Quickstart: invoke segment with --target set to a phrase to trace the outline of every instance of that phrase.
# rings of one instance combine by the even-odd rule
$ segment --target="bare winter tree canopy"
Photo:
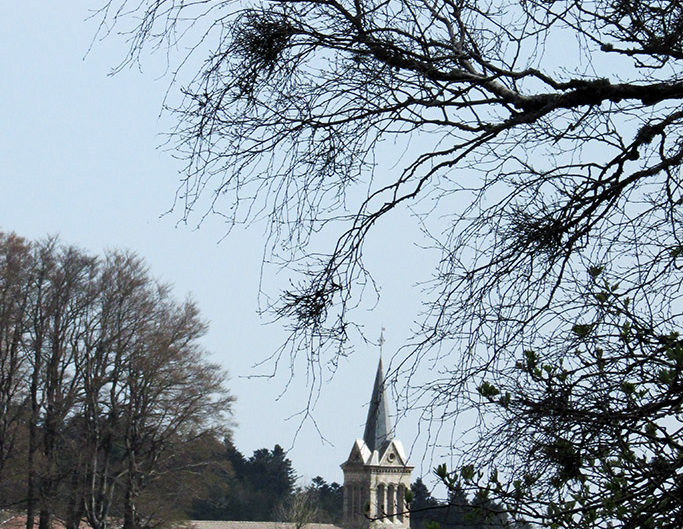
[[[683,159],[683,8],[678,1],[602,0],[589,1],[359,0],[206,1],[150,0],[133,3],[118,0],[101,10],[102,30],[117,28],[130,36],[130,61],[136,61],[145,48],[192,49],[187,65],[205,59],[183,89],[173,141],[188,164],[177,198],[186,215],[216,213],[232,224],[268,217],[271,254],[299,267],[301,280],[283,294],[274,310],[292,325],[292,346],[327,360],[344,350],[354,306],[371,279],[362,259],[365,240],[375,224],[394,209],[411,210],[441,256],[425,295],[414,346],[400,357],[396,374],[411,373],[424,359],[436,360],[439,374],[425,384],[407,384],[407,393],[444,421],[469,407],[492,409],[478,425],[478,442],[463,457],[462,473],[439,470],[445,483],[463,482],[525,519],[566,526],[680,527],[683,511],[681,403],[683,399],[681,320],[681,163]],[[387,143],[405,151],[398,163],[378,165]],[[334,243],[321,251],[319,231],[334,235]]]
[[[178,481],[183,464],[175,461],[186,447],[207,436],[226,434],[232,399],[225,386],[226,375],[220,367],[209,362],[199,342],[207,328],[195,303],[174,301],[169,288],[152,279],[143,261],[132,253],[112,251],[100,259],[52,238],[32,243],[13,234],[0,233],[0,508],[26,507],[26,528],[50,529],[55,515],[70,529],[78,528],[83,518],[95,529],[108,529],[116,518],[127,529],[153,526],[167,517],[156,509],[162,501],[151,493],[165,471],[174,470]]]

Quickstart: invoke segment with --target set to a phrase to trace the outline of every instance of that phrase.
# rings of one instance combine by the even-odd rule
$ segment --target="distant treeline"
[[[320,475],[303,487],[296,487],[296,475],[292,463],[278,444],[272,450],[264,449],[256,450],[248,459],[227,439],[220,443],[215,438],[204,447],[210,451],[202,456],[212,460],[197,477],[201,484],[188,482],[187,490],[195,490],[195,499],[185,507],[187,517],[192,519],[223,520],[284,521],[302,524],[313,522],[342,524],[343,518],[343,487],[335,482],[327,483]],[[497,505],[478,498],[468,498],[464,491],[456,487],[446,501],[435,499],[420,477],[412,485],[408,496],[411,513],[410,529],[472,529],[499,529],[517,527]]]
[[[228,439],[220,443],[215,439],[208,455],[211,461],[196,478],[202,482],[200,487],[195,487],[195,498],[186,509],[187,517],[191,519],[220,520],[291,521],[298,517],[307,521],[341,523],[343,497],[342,486],[335,482],[329,484],[321,477],[314,478],[311,483],[301,488],[296,486],[297,477],[290,460],[278,444],[271,450],[263,448],[255,451],[247,459]],[[291,505],[302,497],[306,500],[307,512],[297,512]]]

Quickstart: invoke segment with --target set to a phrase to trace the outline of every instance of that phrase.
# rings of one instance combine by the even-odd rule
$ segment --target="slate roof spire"
[[[380,358],[370,402],[363,440],[371,451],[377,450],[381,452],[391,439],[391,426],[389,418],[389,414],[388,403],[385,394],[385,384],[381,356]]]

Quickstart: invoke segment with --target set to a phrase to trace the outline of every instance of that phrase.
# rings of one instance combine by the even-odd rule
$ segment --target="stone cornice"
[[[411,473],[415,466],[391,466],[373,465],[369,465],[354,463],[347,463],[341,464],[341,468],[346,471],[364,471],[369,470],[374,473]]]

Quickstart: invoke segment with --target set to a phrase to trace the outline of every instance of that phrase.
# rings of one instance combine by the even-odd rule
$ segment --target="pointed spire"
[[[379,362],[371,399],[363,438],[366,444],[371,451],[377,450],[381,452],[384,445],[391,440],[391,427],[389,419],[389,414],[388,403],[385,397],[384,378],[382,366],[381,356]]]

